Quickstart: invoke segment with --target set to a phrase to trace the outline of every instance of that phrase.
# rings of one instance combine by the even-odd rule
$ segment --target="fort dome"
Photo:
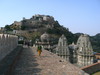
[[[48,35],[45,31],[44,35],[43,33],[40,38],[42,42],[48,42],[49,40],[49,33]]]

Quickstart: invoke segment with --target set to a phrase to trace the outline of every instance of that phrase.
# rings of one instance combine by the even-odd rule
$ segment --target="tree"
[[[12,31],[12,30],[10,26],[11,25],[6,25],[5,28],[7,31]]]
[[[25,30],[26,27],[23,25],[21,26],[21,30]]]

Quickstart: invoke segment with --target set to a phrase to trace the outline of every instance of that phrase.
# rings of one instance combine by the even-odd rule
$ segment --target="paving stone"
[[[20,54],[20,59],[18,60],[17,61],[13,69],[12,75],[82,75],[81,72],[81,70],[77,67],[71,64],[65,60],[55,54],[53,54],[45,50],[43,50],[41,56],[38,56],[37,52],[35,47],[31,47],[31,48],[24,47],[24,48],[21,55]],[[62,62],[59,62],[60,59]]]

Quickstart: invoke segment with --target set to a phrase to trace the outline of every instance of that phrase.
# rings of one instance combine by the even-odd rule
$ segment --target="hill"
[[[38,15],[40,14],[32,16],[30,19],[22,18],[24,19],[19,22],[16,21],[10,25],[6,25],[5,27],[6,31],[7,32],[15,30],[20,32],[21,33],[23,34],[15,34],[22,37],[24,37],[24,39],[28,40],[32,40],[33,44],[35,42],[36,38],[40,38],[41,35],[46,32],[49,34],[50,34],[50,36],[54,38],[53,41],[57,44],[59,37],[63,34],[65,35],[68,40],[68,44],[71,44],[72,42],[76,43],[77,41],[77,40],[81,34],[84,34],[82,33],[78,33],[74,34],[70,31],[69,30],[69,29],[64,27],[64,26],[59,24],[59,22],[54,19],[54,17],[47,15]],[[97,50],[100,50],[100,41],[99,43],[100,39],[100,34],[98,34],[94,36],[90,36],[91,40],[91,42],[93,46],[94,51],[100,52],[100,51]],[[23,32],[24,31],[26,32]]]
[[[95,52],[99,52],[100,54],[100,33],[99,33],[94,36],[89,37],[91,38],[91,42],[94,50]]]
[[[46,33],[50,34],[50,36],[54,37],[55,40],[53,40],[57,42],[55,43],[57,43],[58,38],[63,34],[67,37],[69,45],[70,44],[74,41],[74,34],[71,32],[70,32],[68,28],[66,28],[59,24],[59,22],[55,20],[54,19],[52,16],[46,15],[35,15],[33,16],[29,19],[22,18],[24,19],[19,22],[16,21],[10,25],[6,25],[5,28],[7,32],[15,30],[21,31],[19,30],[25,31],[29,31],[27,33],[23,34],[19,35],[21,34],[17,34],[18,36],[22,36],[26,39],[30,39],[33,40],[34,43],[35,39],[41,37],[39,36],[45,32],[48,32]]]

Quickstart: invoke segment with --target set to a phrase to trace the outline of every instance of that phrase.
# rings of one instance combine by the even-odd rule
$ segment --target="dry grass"
[[[100,71],[93,74],[94,75],[100,75]]]

